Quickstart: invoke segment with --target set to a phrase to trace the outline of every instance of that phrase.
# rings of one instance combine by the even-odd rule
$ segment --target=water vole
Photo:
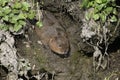
[[[43,13],[43,27],[41,28],[35,27],[35,30],[37,34],[40,38],[41,42],[45,45],[49,46],[50,49],[54,52],[60,54],[67,54],[69,50],[70,47],[66,32],[64,30],[61,26],[57,20],[52,14],[47,12],[48,13]]]

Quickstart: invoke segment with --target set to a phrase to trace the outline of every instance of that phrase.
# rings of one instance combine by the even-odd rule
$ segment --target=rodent
[[[37,34],[40,38],[42,43],[45,45],[49,46],[50,49],[54,52],[58,54],[63,54],[61,55],[66,54],[69,52],[70,44],[69,46],[69,41],[67,35],[65,31],[61,26],[55,17],[49,12],[45,13],[43,13],[43,18],[42,23],[43,21],[43,27],[41,28],[35,27],[35,30]]]

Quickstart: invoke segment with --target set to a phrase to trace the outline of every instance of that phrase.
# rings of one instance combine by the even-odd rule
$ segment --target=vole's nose
[[[60,54],[64,55],[67,55],[69,51],[69,49],[66,50]]]
[[[67,58],[69,55],[69,49],[67,49],[64,53],[62,57],[65,58]]]
[[[68,52],[68,50],[67,50],[64,52],[65,56]]]

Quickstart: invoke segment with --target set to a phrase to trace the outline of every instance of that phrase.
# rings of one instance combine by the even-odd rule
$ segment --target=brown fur
[[[69,42],[67,36],[67,35],[64,30],[53,15],[50,13],[44,13],[43,16],[43,27],[39,29],[40,28],[35,27],[35,30],[37,34],[40,38],[41,40],[44,45],[48,45],[52,51],[54,51],[56,53],[60,54],[64,54],[68,53],[69,49]]]

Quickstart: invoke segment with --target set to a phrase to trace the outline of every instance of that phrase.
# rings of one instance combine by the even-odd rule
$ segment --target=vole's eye
[[[57,40],[57,39],[56,35],[53,39],[56,40]]]
[[[60,48],[63,46],[60,44],[59,47]]]

